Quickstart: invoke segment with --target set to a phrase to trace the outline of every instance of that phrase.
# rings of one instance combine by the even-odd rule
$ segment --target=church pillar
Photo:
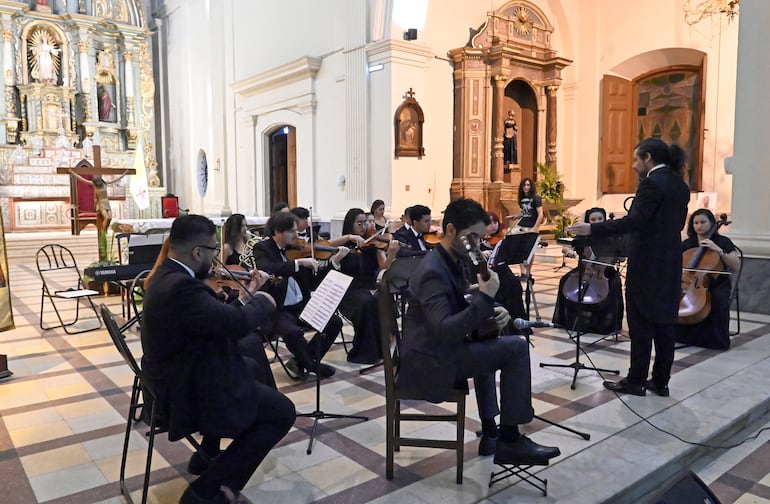
[[[491,182],[502,182],[504,178],[504,168],[503,164],[504,160],[503,147],[504,114],[503,110],[505,91],[505,87],[507,83],[507,76],[500,74],[493,77],[494,86],[493,91],[492,121],[493,149]]]
[[[727,234],[743,251],[746,257],[740,279],[741,296],[741,310],[755,312],[770,313],[770,304],[765,302],[770,293],[766,280],[770,274],[770,199],[767,194],[767,189],[770,185],[770,171],[764,161],[767,157],[767,133],[770,129],[770,103],[767,99],[767,84],[770,80],[770,57],[766,49],[770,44],[770,36],[765,23],[770,16],[770,2],[758,0],[741,1],[738,47],[734,140],[733,157],[726,160],[726,171],[733,175],[732,192],[732,223]]]
[[[555,170],[557,162],[557,103],[556,96],[557,86],[546,86],[547,105],[546,128],[546,164],[551,165]]]
[[[345,6],[347,21],[345,25],[345,81],[346,103],[346,165],[345,184],[349,200],[365,205],[368,187],[368,116],[367,112],[368,98],[366,36],[367,24],[359,21],[367,18],[367,3],[356,0],[347,0]]]
[[[10,144],[16,143],[18,132],[18,113],[16,109],[16,98],[14,92],[14,79],[13,36],[12,31],[5,29],[2,32],[3,56],[3,85],[5,102],[4,113],[3,115],[6,119],[5,123],[6,133],[6,142]]]

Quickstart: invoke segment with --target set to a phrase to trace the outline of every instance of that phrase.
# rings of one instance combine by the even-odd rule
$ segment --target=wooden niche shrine
[[[448,54],[454,64],[455,95],[453,179],[450,190],[451,198],[467,197],[479,201],[484,207],[501,215],[518,213],[517,190],[521,180],[528,177],[537,180],[537,162],[556,166],[557,156],[556,126],[557,118],[556,96],[561,80],[561,70],[572,62],[560,57],[551,48],[551,37],[554,29],[545,15],[535,4],[525,1],[512,1],[488,15],[486,21],[464,47],[451,50]]]
[[[414,93],[411,87],[406,93],[406,98],[396,110],[394,121],[395,131],[395,157],[416,157],[421,158],[426,154],[423,145],[423,132],[424,114],[422,109],[414,97]]]

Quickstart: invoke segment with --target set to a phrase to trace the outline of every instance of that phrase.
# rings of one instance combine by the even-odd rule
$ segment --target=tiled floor
[[[652,460],[666,445],[682,445],[668,436],[635,435],[645,427],[613,394],[602,389],[601,378],[595,372],[580,371],[576,390],[570,389],[572,369],[540,368],[539,362],[569,363],[574,359],[574,345],[560,329],[536,330],[532,348],[533,394],[537,414],[591,433],[592,440],[588,442],[536,420],[526,429],[535,439],[560,446],[564,455],[549,468],[549,498],[508,480],[487,489],[489,474],[494,468],[490,458],[478,458],[475,432],[480,427],[472,394],[467,403],[465,479],[463,486],[454,484],[454,454],[446,451],[405,447],[397,454],[395,480],[384,479],[385,424],[384,424],[384,385],[380,369],[360,376],[358,366],[347,364],[342,346],[337,344],[326,358],[339,369],[333,379],[323,381],[321,407],[326,412],[369,415],[370,421],[322,420],[311,456],[305,453],[312,419],[298,419],[295,427],[269,455],[243,492],[255,502],[567,502],[578,501],[568,496],[588,491],[583,501],[592,503],[590,490],[584,489],[580,480],[588,481],[586,460],[599,459],[603,445],[622,441],[621,445],[651,452],[644,456]],[[117,481],[132,375],[115,350],[105,329],[69,336],[59,329],[42,333],[37,326],[40,284],[33,262],[30,259],[12,261],[9,269],[16,330],[0,333],[0,352],[8,355],[12,378],[0,381],[0,502],[122,503]],[[733,349],[722,353],[694,348],[679,349],[670,398],[624,398],[643,416],[657,415],[663,422],[667,413],[709,387],[717,394],[708,416],[718,419],[720,406],[731,410],[730,401],[741,395],[720,391],[731,377],[751,371],[751,363],[764,362],[770,354],[770,316],[742,314],[742,334],[734,338]],[[770,432],[729,451],[719,451],[683,466],[691,467],[710,485],[724,503],[770,502]],[[155,446],[150,503],[175,503],[191,477],[184,470],[191,451],[183,444],[160,441]],[[627,338],[609,339],[586,348],[591,361],[581,354],[584,364],[626,371],[629,346]],[[553,272],[553,263],[537,262],[535,272],[537,301],[543,319],[550,319],[560,274],[567,270]],[[314,382],[294,382],[275,364],[274,373],[282,391],[294,401],[300,413],[316,409]],[[141,425],[132,432],[128,469],[130,488],[140,489],[146,444]],[[708,427],[703,416],[697,417],[698,403],[690,407],[697,420],[692,431],[674,419],[667,427],[693,439],[696,431]],[[732,439],[741,439],[770,421],[766,414]],[[409,426],[405,430],[423,428],[429,435],[436,435],[454,427]],[[120,297],[100,298],[120,314]],[[136,334],[127,338],[134,353],[142,353]],[[612,474],[612,461],[601,460],[604,478]],[[593,501],[624,501],[598,496]],[[598,338],[587,334],[585,344]],[[580,471],[572,469],[580,460]]]

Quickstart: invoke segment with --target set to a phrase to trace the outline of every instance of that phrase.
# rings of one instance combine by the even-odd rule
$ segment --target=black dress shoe
[[[603,386],[607,389],[617,393],[627,393],[638,396],[646,396],[646,387],[642,385],[630,383],[626,377],[617,382],[607,381],[603,381]]]
[[[228,504],[232,501],[220,490],[215,497],[208,499],[201,497],[195,492],[191,486],[188,486],[187,488],[180,498],[179,504]]]
[[[560,455],[561,453],[558,447],[550,447],[537,444],[524,435],[520,435],[516,441],[506,441],[499,439],[497,443],[495,452],[494,463],[498,465],[506,464],[519,465],[548,465],[550,459]]]
[[[664,397],[669,397],[670,395],[669,387],[666,385],[660,386],[656,385],[653,380],[648,380],[646,384],[646,388],[654,392],[659,396]]]
[[[301,366],[295,358],[290,358],[285,364],[286,369],[289,375],[293,379],[298,380],[305,379],[307,375],[307,371]]]
[[[500,436],[487,436],[482,433],[479,444],[478,448],[478,452],[479,456],[486,456],[495,455],[497,443]]]
[[[311,372],[315,372],[321,378],[327,378],[333,376],[337,369],[327,364],[319,363],[315,369],[311,369]]]

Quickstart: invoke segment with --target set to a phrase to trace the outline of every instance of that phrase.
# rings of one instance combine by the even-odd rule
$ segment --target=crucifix
[[[94,210],[96,214],[96,224],[98,232],[99,254],[100,261],[109,259],[107,252],[107,234],[112,217],[112,213],[108,195],[107,186],[116,183],[126,175],[136,173],[135,169],[119,169],[102,166],[100,146],[93,145],[93,164],[85,159],[80,160],[74,168],[66,167],[57,167],[57,173],[71,175],[70,192],[70,199],[72,204],[77,205],[76,195],[77,191],[76,186],[78,182],[91,186],[94,191]],[[103,175],[120,175],[117,179],[107,182],[103,179]],[[83,178],[83,175],[92,175],[92,179]],[[79,210],[75,207],[74,212]]]

